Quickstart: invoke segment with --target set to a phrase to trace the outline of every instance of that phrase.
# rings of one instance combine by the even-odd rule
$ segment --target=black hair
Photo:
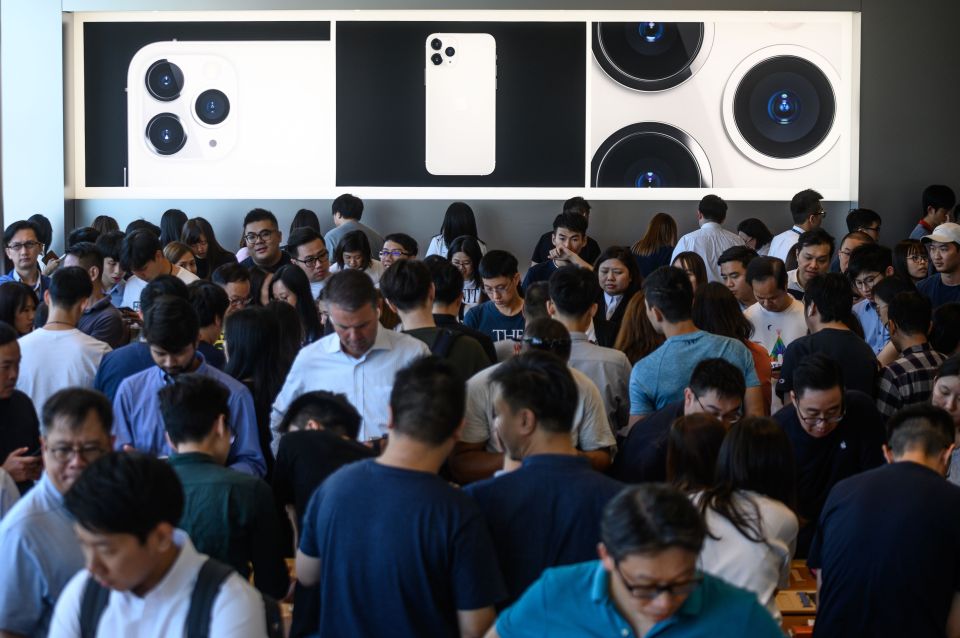
[[[160,241],[161,245],[166,246],[170,242],[180,240],[183,228],[188,219],[187,214],[178,209],[169,209],[161,215],[160,229],[161,227]]]
[[[254,208],[245,215],[243,222],[243,229],[250,224],[260,222],[270,222],[275,228],[279,229],[279,225],[276,216],[271,211],[261,208]]]
[[[326,391],[311,391],[298,396],[289,406],[283,419],[278,428],[280,432],[287,432],[294,426],[301,430],[305,428],[307,423],[312,420],[323,426],[325,430],[351,438],[356,439],[360,431],[361,415],[343,394]]]
[[[68,249],[73,246],[79,243],[95,243],[99,237],[100,233],[95,228],[88,226],[73,229],[68,235],[66,245]]]
[[[940,366],[937,371],[936,378],[939,378],[951,376],[960,376],[960,355],[955,354],[948,357]]]
[[[508,252],[503,250],[491,250],[482,257],[479,263],[475,268],[483,279],[491,279],[501,277],[511,278],[518,273],[518,262],[515,256]]]
[[[161,231],[160,227],[144,219],[136,219],[129,223],[124,230],[124,234],[128,235],[137,230],[147,230],[154,234],[158,241],[161,235]]]
[[[120,260],[121,247],[125,236],[122,231],[117,230],[104,233],[100,235],[96,241],[96,246],[105,259],[109,258],[119,262]]]
[[[361,199],[350,194],[342,194],[332,201],[331,213],[339,213],[343,218],[348,219],[360,220],[364,209],[364,205]]]
[[[203,259],[209,264],[221,264],[228,260],[235,261],[231,252],[226,250],[219,242],[210,223],[204,217],[198,217],[187,220],[183,227],[179,240],[192,247],[200,241],[201,237],[207,241],[207,256]]]
[[[746,389],[744,376],[741,370],[725,359],[717,358],[711,358],[700,361],[693,370],[688,386],[699,398],[712,391],[722,398],[737,398],[743,400]]]
[[[299,247],[317,240],[323,241],[324,239],[321,233],[313,228],[308,226],[302,226],[291,230],[287,241],[286,250],[293,256],[299,257]]]
[[[462,273],[446,259],[437,255],[431,255],[423,260],[430,273],[435,291],[435,301],[447,305],[453,303],[462,293],[464,282]]]
[[[409,257],[416,258],[419,251],[419,247],[417,241],[409,235],[404,233],[392,233],[387,235],[383,238],[385,242],[389,241],[400,245]]]
[[[637,261],[629,247],[623,246],[610,246],[602,251],[593,264],[594,271],[598,273],[601,266],[604,262],[613,259],[620,261],[627,270],[630,278],[630,284],[623,294],[625,301],[641,288],[643,280]]]
[[[372,252],[369,240],[364,231],[360,230],[355,230],[347,233],[341,238],[335,249],[334,261],[341,269],[345,269],[344,253],[349,252],[361,252],[362,260],[360,271],[365,270],[370,267],[372,260]]]
[[[643,288],[647,305],[651,308],[658,308],[668,322],[675,323],[692,319],[693,289],[688,277],[681,269],[670,266],[660,266],[644,280]]]
[[[449,363],[436,357],[431,356],[418,359],[396,373],[390,396],[390,407],[392,411],[393,425],[396,432],[431,446],[439,446],[451,438],[464,417],[466,395],[465,384],[460,375]]]
[[[572,343],[569,333],[565,326],[558,321],[547,317],[542,317],[526,323],[523,341],[528,350],[537,350],[551,353],[564,362],[568,362],[571,353]]]
[[[159,347],[168,352],[174,353],[179,352],[188,346],[197,342],[200,326],[197,314],[190,302],[183,298],[165,295],[157,298],[149,309],[144,314],[143,336],[149,345]]]
[[[880,224],[883,220],[878,213],[873,210],[865,208],[857,208],[851,210],[846,217],[846,224],[849,232],[858,231],[874,223]]]
[[[554,271],[549,279],[549,291],[550,299],[561,314],[570,317],[575,318],[584,316],[597,301],[601,291],[598,281],[597,274],[590,270],[573,266],[565,266]]]
[[[702,257],[698,253],[691,251],[685,251],[676,255],[672,263],[678,262],[682,265],[681,270],[691,270],[697,282],[697,287],[701,286],[708,281],[708,277],[705,263]]]
[[[42,244],[47,245],[43,240],[41,230],[35,222],[26,220],[18,220],[8,225],[5,230],[3,236],[3,241],[5,245],[10,244],[17,233],[23,230],[29,230],[33,232],[38,242]]]
[[[250,283],[250,292],[253,305],[263,306],[261,294],[265,283],[269,279],[272,283],[273,273],[270,272],[258,266],[255,265],[247,269]],[[268,289],[268,297],[270,292]]]
[[[564,201],[562,208],[562,212],[573,212],[584,216],[588,216],[591,210],[591,206],[589,202],[581,196],[574,196]]]
[[[90,225],[99,232],[101,236],[108,233],[119,231],[119,224],[114,217],[107,215],[98,215]]]
[[[829,253],[831,258],[835,250],[835,240],[828,232],[818,227],[804,232],[799,235],[796,246],[797,253],[803,249],[809,246],[828,245],[830,249]]]
[[[247,282],[251,282],[251,274],[249,270],[238,263],[232,262],[217,267],[213,272],[211,278],[213,282],[221,286],[225,286],[230,283]]]
[[[730,262],[740,262],[745,270],[753,260],[759,256],[756,251],[745,246],[733,246],[727,249],[718,257],[717,266]]]
[[[952,209],[956,204],[956,197],[954,191],[948,186],[935,184],[926,187],[922,194],[922,213],[925,217],[928,208],[932,207],[935,209]]]
[[[921,335],[926,336],[930,328],[932,317],[932,306],[930,300],[925,296],[917,292],[901,292],[894,296],[893,300],[888,304],[888,319],[896,325],[898,330],[908,335]]]
[[[279,324],[279,343],[277,347],[281,354],[282,361],[292,363],[301,348],[303,340],[303,325],[298,312],[294,307],[287,303],[275,300],[261,306],[273,315]]]
[[[0,318],[0,347],[5,346],[10,343],[15,342],[20,336],[14,328],[12,324]]]
[[[549,318],[549,313],[546,305],[549,298],[549,281],[539,281],[528,285],[524,293],[524,303],[522,312],[528,329],[532,322],[538,319]]]
[[[695,413],[677,418],[671,425],[666,442],[666,477],[668,482],[686,492],[693,492],[713,485],[717,457],[726,431],[724,424],[715,416],[705,413]]]
[[[708,194],[701,199],[697,208],[705,220],[720,224],[724,222],[726,218],[728,207],[726,202],[719,196],[712,194]]]
[[[806,309],[815,304],[821,320],[825,322],[845,322],[851,317],[853,300],[851,287],[847,277],[839,273],[826,273],[808,281],[805,288],[803,301]]]
[[[120,257],[121,267],[127,271],[143,268],[147,263],[155,260],[158,253],[162,247],[159,238],[150,231],[145,229],[140,229],[126,234],[121,244]]]
[[[478,234],[474,212],[470,206],[463,202],[453,202],[447,207],[441,227],[441,233],[444,245],[449,247],[455,239],[464,236],[468,236],[477,238]],[[448,250],[448,256],[451,256]]]
[[[498,388],[500,397],[515,412],[525,408],[529,410],[537,417],[538,426],[551,433],[570,433],[572,429],[579,391],[572,375],[566,364],[556,356],[547,352],[531,350],[508,360],[496,368],[488,381]]]
[[[745,343],[749,341],[753,335],[754,329],[753,323],[745,317],[735,296],[726,286],[718,282],[708,282],[697,289],[694,298],[692,318],[696,326],[700,329],[713,334],[732,338]]]
[[[410,311],[422,306],[428,299],[430,286],[432,282],[431,274],[428,267],[422,262],[417,260],[398,260],[385,271],[380,280],[380,290],[384,297],[400,311]]]
[[[87,298],[92,294],[93,288],[88,272],[82,268],[74,266],[75,267],[60,267],[51,277],[49,292],[51,305],[63,308],[71,308]]]
[[[905,279],[897,275],[882,278],[872,289],[873,298],[888,304],[889,304],[898,293],[916,291],[916,288],[909,278]]]
[[[480,273],[480,264],[483,257],[483,253],[479,242],[477,238],[472,236],[458,236],[449,245],[447,256],[451,262],[455,254],[461,252],[465,254],[470,258],[473,269],[473,280],[477,288],[482,288],[482,279]]]
[[[184,495],[181,483],[172,467],[165,461],[146,454],[135,452],[112,452],[102,457],[87,467],[64,496],[65,507],[81,527],[94,533],[134,535],[141,545],[145,544],[151,532],[163,522],[175,527],[180,521],[184,508]]]
[[[887,269],[892,267],[892,252],[888,247],[873,243],[866,243],[856,247],[851,253],[846,274],[852,283],[861,273],[876,272],[885,277],[888,276]]]
[[[912,279],[909,273],[908,262],[909,258],[914,255],[921,255],[927,259],[927,252],[921,241],[917,239],[904,239],[895,245],[893,251],[893,262],[894,270],[896,274],[909,280]]]
[[[783,261],[778,258],[766,256],[759,256],[750,262],[746,269],[746,281],[751,285],[755,282],[762,281],[772,278],[776,283],[778,290],[787,290],[788,279],[787,272]]]
[[[43,436],[48,436],[58,419],[71,431],[81,428],[90,413],[94,412],[105,433],[109,438],[113,429],[113,411],[110,401],[101,393],[90,389],[75,387],[60,390],[49,397],[41,407],[40,422],[40,431]]]
[[[842,369],[836,360],[829,356],[822,353],[814,353],[808,355],[801,360],[794,371],[793,378],[793,390],[797,397],[802,397],[803,393],[808,390],[821,391],[839,387],[842,393],[844,389]]]
[[[554,234],[561,228],[586,236],[588,226],[586,218],[580,214],[572,212],[565,212],[556,216],[553,223],[553,232]]]
[[[795,194],[790,203],[790,208],[794,223],[798,225],[805,223],[809,217],[818,213],[821,209],[821,201],[824,197],[819,193],[811,189],[806,189]]]
[[[32,300],[34,304],[34,308],[38,307],[40,302],[35,292],[30,286],[17,281],[8,281],[0,284],[0,322],[4,322],[14,327],[16,315],[26,307],[28,300]]]
[[[301,208],[295,214],[291,222],[289,230],[291,237],[296,229],[311,229],[320,235],[321,229],[319,219],[315,212],[309,209]]]
[[[39,242],[46,246],[50,246],[53,239],[53,230],[51,222],[45,215],[37,213],[29,217],[28,220],[34,224],[37,230],[37,237]]]
[[[606,550],[616,563],[633,554],[646,555],[657,554],[675,547],[699,556],[706,534],[706,527],[702,517],[686,495],[675,488],[664,484],[650,483],[625,488],[608,502],[603,512],[600,527],[601,539]]]
[[[955,428],[952,417],[943,409],[927,404],[915,404],[899,411],[891,417],[886,426],[887,434],[887,444],[895,457],[900,457],[905,453],[918,448],[928,457],[940,454],[955,442]]]
[[[932,348],[936,351],[948,356],[953,355],[960,345],[960,302],[950,302],[939,306],[932,312],[932,328],[929,335],[929,341]]]
[[[200,327],[212,326],[218,317],[222,321],[229,306],[229,299],[223,288],[212,282],[197,280],[188,285],[189,300],[197,314]]]
[[[189,300],[189,290],[186,284],[180,279],[171,275],[163,275],[156,278],[147,284],[141,292],[140,299],[140,312],[144,316],[153,305],[157,299],[163,296],[171,296],[178,297],[185,300]]]
[[[87,241],[82,241],[70,245],[65,251],[64,256],[69,255],[76,257],[79,263],[79,266],[86,270],[95,266],[102,272],[104,257],[95,244]]]
[[[361,271],[351,269],[347,269],[336,273],[330,278],[324,288],[324,300],[330,305],[335,305],[349,312],[355,312],[365,305],[370,305],[376,308],[378,304],[379,295],[371,279]]]
[[[221,415],[230,416],[228,404],[230,392],[224,385],[212,377],[199,374],[190,373],[180,375],[171,383],[165,385],[158,391],[159,409],[167,434],[174,445],[189,442],[199,443],[212,432],[215,421]]]
[[[302,324],[305,343],[311,343],[323,336],[323,329],[320,322],[318,309],[312,294],[309,279],[302,269],[292,264],[286,264],[276,271],[270,285],[270,298],[273,299],[273,287],[279,280],[291,292],[297,297],[296,308]]]
[[[758,249],[770,244],[773,238],[773,234],[762,220],[755,218],[749,218],[740,222],[737,228],[737,233],[741,232],[755,240]]]

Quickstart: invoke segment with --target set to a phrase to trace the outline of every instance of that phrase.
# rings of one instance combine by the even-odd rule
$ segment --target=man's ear
[[[46,304],[49,308],[51,304],[50,301],[50,293],[49,289],[48,289],[44,291],[43,295],[43,299]]]
[[[892,464],[894,462],[894,458],[893,451],[886,444],[882,444],[882,452],[885,459],[888,464]]]
[[[590,308],[589,313],[590,318],[593,319],[598,311],[598,305],[597,303],[593,303]]]
[[[102,272],[100,267],[95,265],[96,266],[91,266],[88,272],[90,275],[91,280],[94,284],[98,284],[101,278]]]
[[[546,307],[549,317],[555,317],[557,310],[555,305],[552,300],[548,299],[546,302]]]

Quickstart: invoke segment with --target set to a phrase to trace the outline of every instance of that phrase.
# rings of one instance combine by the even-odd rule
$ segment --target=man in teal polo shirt
[[[548,569],[513,606],[502,613],[486,638],[542,637],[561,638],[609,637],[616,636],[643,638],[740,637],[761,638],[783,637],[781,631],[768,612],[758,603],[755,595],[697,570],[697,560],[707,531],[701,516],[685,495],[674,488],[659,484],[647,484],[622,490],[606,507],[601,524],[600,560]]]

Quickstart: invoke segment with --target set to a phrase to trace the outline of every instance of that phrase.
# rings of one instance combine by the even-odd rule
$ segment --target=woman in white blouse
[[[362,230],[348,232],[340,241],[335,251],[334,262],[330,269],[331,272],[338,272],[346,268],[359,270],[367,274],[378,288],[380,278],[385,269],[381,262],[373,259],[368,238]]]
[[[466,235],[476,239],[481,249],[481,254],[486,254],[486,245],[478,239],[478,235],[475,217],[471,207],[463,202],[452,202],[447,209],[441,227],[440,233],[431,238],[425,256],[438,255],[449,259],[449,247],[456,238]]]

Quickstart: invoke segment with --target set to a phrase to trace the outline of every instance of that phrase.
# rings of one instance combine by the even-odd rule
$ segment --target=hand
[[[42,269],[42,275],[49,276],[58,269],[61,263],[61,259],[52,259],[46,263]]]
[[[581,268],[592,270],[592,266],[575,253],[566,249],[563,245],[554,248],[550,254],[555,261],[564,262],[568,265],[574,265]]]
[[[27,447],[22,447],[11,452],[3,463],[2,467],[11,477],[16,483],[39,479],[42,466],[40,457],[28,456],[27,454],[29,450]]]

